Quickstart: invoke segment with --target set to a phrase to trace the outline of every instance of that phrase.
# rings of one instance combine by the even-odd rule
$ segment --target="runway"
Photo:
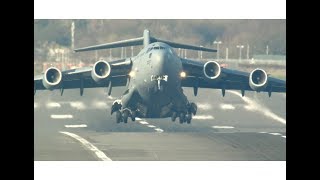
[[[178,120],[172,123],[170,119],[139,119],[135,122],[130,121],[126,124],[116,124],[115,117],[110,115],[110,109],[112,102],[124,92],[124,88],[113,88],[112,96],[108,97],[104,89],[86,89],[83,96],[79,96],[79,90],[66,90],[61,97],[59,91],[37,91],[34,97],[34,161],[41,161],[45,160],[86,161],[107,160],[118,161],[152,161],[156,160],[181,161],[212,161],[216,160],[227,161],[233,160],[256,161],[264,160],[271,161],[286,160],[286,98],[285,93],[273,93],[270,99],[266,93],[247,92],[243,99],[238,91],[226,91],[226,96],[222,97],[220,90],[204,89],[199,89],[198,96],[194,97],[191,89],[185,88],[185,92],[191,102],[195,102],[198,106],[198,112],[190,124],[179,124]]]

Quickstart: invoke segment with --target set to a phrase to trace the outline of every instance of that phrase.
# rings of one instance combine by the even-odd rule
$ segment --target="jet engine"
[[[217,62],[213,61],[209,61],[207,62],[206,62],[203,68],[203,72],[206,77],[210,79],[216,79],[220,76],[221,72],[221,68],[219,64]]]
[[[44,76],[42,80],[43,86],[48,89],[51,90],[52,90],[56,87],[58,86],[62,79],[62,74],[60,70],[54,67],[51,67],[49,68],[45,71]]]
[[[250,86],[252,90],[256,91],[260,91],[264,89],[267,86],[268,82],[268,76],[265,70],[257,68],[258,69],[253,70],[250,74],[249,79],[249,86]]]
[[[111,71],[111,67],[109,63],[105,61],[101,60],[95,63],[91,72],[92,79],[96,82],[98,83],[102,81],[108,77],[110,75]]]

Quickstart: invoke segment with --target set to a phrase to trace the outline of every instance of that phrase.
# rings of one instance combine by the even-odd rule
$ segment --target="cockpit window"
[[[165,47],[159,46],[151,48],[157,50],[161,49],[165,49]]]

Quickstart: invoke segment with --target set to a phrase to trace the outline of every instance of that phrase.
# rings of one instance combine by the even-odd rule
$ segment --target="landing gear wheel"
[[[185,121],[185,114],[184,113],[180,113],[179,120],[180,124],[183,124]]]
[[[187,114],[185,120],[186,118],[186,121],[189,125],[191,123],[192,115],[191,114]]]
[[[116,111],[116,123],[120,123],[122,119],[122,113],[120,111]]]
[[[129,114],[129,111],[128,110],[124,110],[123,113],[122,118],[124,123],[127,123],[128,118]]]
[[[175,121],[177,117],[177,112],[173,112],[171,118],[172,122],[176,122]]]
[[[196,115],[197,109],[197,105],[194,103],[190,103],[191,108],[190,109],[192,114],[195,115]]]
[[[132,111],[131,115],[131,119],[134,123],[136,116],[136,111]]]

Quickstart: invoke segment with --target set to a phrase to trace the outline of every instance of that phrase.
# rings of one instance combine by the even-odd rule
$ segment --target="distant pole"
[[[249,51],[250,47],[248,43],[247,45],[247,59],[249,59]]]
[[[109,49],[110,55],[110,61],[112,58],[112,51],[113,50]]]
[[[71,28],[71,48],[73,51],[74,47],[74,34],[75,26],[74,21],[72,21]]]
[[[124,58],[128,57],[126,55],[126,47],[124,47]]]
[[[98,53],[96,49],[95,54],[95,58],[97,62],[98,60]]]
[[[185,58],[187,58],[187,49],[185,49]]]
[[[200,51],[200,59],[202,59],[202,57],[203,51]],[[199,46],[202,47],[204,46]]]
[[[133,57],[133,46],[131,46],[131,57]]]
[[[228,48],[226,48],[226,60],[228,60]]]
[[[269,48],[267,44],[266,49],[266,54],[267,56],[269,52]]]
[[[74,39],[75,25],[74,21],[72,21],[71,28],[71,51],[75,50],[74,49]],[[76,64],[75,60],[73,63]]]
[[[214,41],[213,43],[217,45],[217,59],[219,59],[219,44],[223,44],[222,43],[221,41]]]
[[[121,60],[123,57],[123,52],[124,48],[122,46],[121,51]]]
[[[244,46],[242,45],[238,45],[235,47],[239,48],[239,60],[241,60],[241,53],[243,47],[244,49]]]

